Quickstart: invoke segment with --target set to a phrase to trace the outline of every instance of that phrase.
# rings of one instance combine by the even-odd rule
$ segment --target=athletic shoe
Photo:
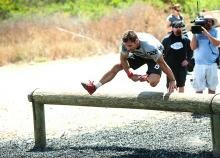
[[[89,81],[89,83],[85,83],[81,82],[81,84],[85,90],[87,90],[90,95],[92,95],[96,90],[96,88],[93,82],[95,81]]]

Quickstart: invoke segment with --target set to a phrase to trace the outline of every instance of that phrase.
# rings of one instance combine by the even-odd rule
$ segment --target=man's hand
[[[130,70],[126,72],[126,73],[129,79],[130,78],[131,79],[134,75]]]
[[[135,81],[135,82],[140,80],[141,75],[135,74],[133,74],[133,71],[132,73],[129,69],[126,73],[128,77],[129,78],[134,81]]]
[[[148,75],[143,75],[133,74],[132,78],[130,79],[136,82],[137,81],[143,82],[147,81],[148,83]]]
[[[181,66],[186,67],[188,67],[186,66],[190,63],[186,60],[184,60],[181,62]]]
[[[142,82],[146,81],[149,82],[148,79],[148,75],[139,75],[139,81]]]
[[[209,37],[207,36],[210,36],[209,32],[203,27],[200,28],[202,28],[202,32],[205,36]]]
[[[129,69],[126,73],[128,77],[129,78],[134,81],[136,82],[137,81],[143,82],[146,81],[148,82],[148,75],[143,75],[133,74],[133,71],[132,73]]]
[[[126,70],[126,73],[128,77],[129,78],[134,81],[135,81],[135,82],[139,80],[139,76],[141,75],[133,74],[133,71],[132,73],[129,69],[127,72]]]
[[[141,75],[135,74],[134,73],[131,79],[132,80],[135,82],[140,80],[139,79]]]
[[[169,82],[168,92],[170,93],[174,92],[175,88],[177,91],[176,81],[174,80],[170,81]]]

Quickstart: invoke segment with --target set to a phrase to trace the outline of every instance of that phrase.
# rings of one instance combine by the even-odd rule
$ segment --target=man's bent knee
[[[149,82],[152,87],[158,86],[156,85],[160,82],[158,81],[153,81]]]
[[[161,76],[157,74],[150,74],[148,77],[149,84],[153,87],[157,86],[158,82],[159,84],[160,78]]]

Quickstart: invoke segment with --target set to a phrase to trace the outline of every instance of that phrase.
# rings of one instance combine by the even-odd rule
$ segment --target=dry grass
[[[143,31],[151,33],[160,39],[166,34],[165,23],[166,15],[163,10],[158,10],[152,7],[141,4],[137,4],[126,10],[118,10],[110,15],[108,15],[97,21],[83,21],[83,20],[71,17],[65,14],[59,14],[52,17],[45,17],[29,19],[24,19],[22,20],[4,23],[0,27],[0,66],[9,63],[38,61],[53,60],[71,57],[79,57],[79,58],[96,54],[100,54],[110,52],[117,52],[119,42],[121,35],[125,30],[132,29],[136,31]]]

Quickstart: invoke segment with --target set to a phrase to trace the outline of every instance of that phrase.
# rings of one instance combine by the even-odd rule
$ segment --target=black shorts
[[[131,55],[127,58],[129,64],[131,68],[135,70],[142,66],[142,65],[147,64],[148,68],[147,72],[145,73],[149,75],[152,73],[157,74],[161,76],[162,71],[161,70],[159,65],[152,59],[145,59],[140,57],[133,54]]]
[[[177,88],[178,87],[184,87],[185,85],[187,72],[186,68],[180,66],[178,67],[172,67],[170,66],[171,69],[175,77],[176,81]],[[169,81],[168,77],[167,79],[167,85],[166,85],[168,88]]]

